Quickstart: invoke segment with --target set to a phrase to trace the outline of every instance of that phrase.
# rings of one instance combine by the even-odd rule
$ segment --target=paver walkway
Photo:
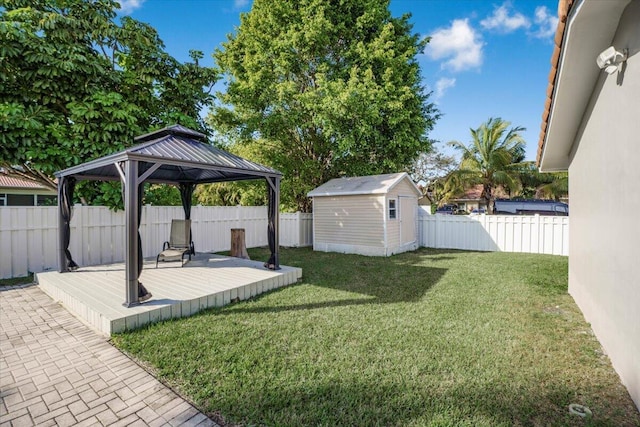
[[[123,426],[218,426],[216,424],[108,343],[107,339],[91,330],[34,285],[0,287],[0,427],[29,425],[46,426],[96,425]]]

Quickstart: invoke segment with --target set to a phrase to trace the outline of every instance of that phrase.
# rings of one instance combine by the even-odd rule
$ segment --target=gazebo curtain
[[[58,190],[60,213],[62,220],[62,236],[60,243],[64,252],[66,259],[65,265],[67,270],[75,270],[79,266],[75,263],[69,250],[70,238],[70,223],[72,216],[72,209],[73,195],[76,183],[76,179],[72,177],[68,177],[66,178],[61,178],[59,183]]]
[[[137,232],[138,236],[138,250],[137,259],[138,263],[137,267],[138,287],[138,297],[141,297],[147,294],[148,292],[144,286],[140,283],[139,278],[142,272],[143,266],[143,258],[142,243],[139,229],[141,221],[142,213],[143,202],[144,188],[144,183],[140,183],[138,189],[137,211],[138,219],[138,228]]]
[[[276,254],[276,225],[275,223],[277,215],[277,196],[276,189],[274,188],[268,183],[267,187],[268,189],[268,243],[270,251],[270,257],[265,266],[271,269],[279,269],[279,263]]]
[[[180,193],[182,205],[184,210],[186,220],[190,219],[192,203],[192,198],[193,194],[196,184],[192,183],[180,183],[178,188]],[[189,240],[191,243],[190,248],[192,256],[195,255],[195,249],[192,243],[192,233],[190,228]]]
[[[185,219],[190,219],[191,210],[192,204],[192,196],[195,188],[195,184],[191,183],[179,183],[179,190],[181,198],[182,204],[185,214]]]

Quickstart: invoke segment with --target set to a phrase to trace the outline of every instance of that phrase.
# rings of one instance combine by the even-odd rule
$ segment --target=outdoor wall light
[[[611,74],[615,72],[620,70],[622,64],[627,58],[627,49],[623,49],[623,52],[617,51],[614,46],[610,46],[598,55],[596,62],[600,69],[604,69],[607,74]]]

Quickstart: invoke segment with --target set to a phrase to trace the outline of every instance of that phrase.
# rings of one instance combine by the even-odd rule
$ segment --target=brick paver
[[[177,426],[218,426],[216,424],[108,343],[106,338],[95,333],[39,289],[35,284],[18,286],[0,287],[0,426],[22,426],[47,425],[68,426],[77,425],[150,426],[166,425]]]

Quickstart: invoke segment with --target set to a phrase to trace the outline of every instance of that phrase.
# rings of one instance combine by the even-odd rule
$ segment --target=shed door
[[[399,200],[400,236],[400,243],[403,245],[415,242],[416,238],[416,219],[415,217],[416,213],[415,198],[399,196]]]

